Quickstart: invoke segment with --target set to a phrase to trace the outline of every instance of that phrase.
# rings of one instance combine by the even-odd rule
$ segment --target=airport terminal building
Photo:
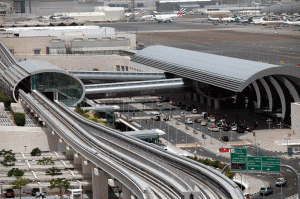
[[[193,84],[193,97],[203,105],[217,109],[228,107],[232,105],[241,108],[245,108],[252,109],[267,115],[290,122],[291,107],[291,103],[295,102],[299,102],[300,81],[300,70],[296,67],[276,65],[228,57],[193,51],[158,45],[145,48],[132,57],[131,61],[162,70],[166,73],[166,78],[182,78],[185,83]]]

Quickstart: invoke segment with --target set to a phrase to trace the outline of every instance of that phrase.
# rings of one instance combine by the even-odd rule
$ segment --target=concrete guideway
[[[215,179],[219,179],[216,181],[214,181],[219,183],[223,181],[222,186],[225,186],[227,190],[231,194],[235,195],[237,194],[241,194],[238,189],[234,188],[235,187],[230,181],[226,182],[226,179],[221,176],[215,175],[218,173],[214,173],[213,170],[210,170],[210,178],[212,177]],[[60,133],[60,130],[54,126],[53,127],[55,127],[55,131],[54,134],[57,132],[62,137],[63,141],[67,142],[69,146],[70,145],[73,149],[75,147],[76,150],[79,150],[79,148],[75,146],[71,141],[70,143],[70,138],[65,135],[68,134],[68,136],[71,136],[73,140],[79,144],[84,144],[79,140],[69,133],[69,130],[64,128],[63,126],[64,125],[57,121],[56,124],[60,124],[63,128],[65,133]],[[48,104],[49,108],[47,112],[48,117],[47,115],[42,113],[43,109],[36,107],[37,110],[45,122],[49,123],[52,128],[52,121],[51,123],[50,118],[55,119],[53,116],[49,117],[50,116],[50,108],[55,109],[54,105]],[[89,155],[85,152],[81,151],[80,153],[84,153],[83,154],[84,157],[88,157],[88,159],[92,159],[93,162],[97,162],[97,160]],[[177,164],[180,163],[182,164],[183,158],[179,163],[177,159],[178,158],[182,159],[179,157],[175,157],[171,156],[168,158],[173,158],[173,164],[175,163],[174,160],[177,161]],[[101,164],[101,168],[104,168],[105,171],[107,171],[112,174],[112,170],[109,168]],[[168,155],[164,153],[166,152],[158,151],[162,149],[154,149],[150,149],[155,151],[156,150],[156,153],[160,153],[162,155]],[[217,190],[211,191],[213,190],[206,190],[207,194],[211,194],[215,195],[217,193],[213,193]],[[80,130],[79,126],[75,124],[72,124],[76,129],[82,131],[80,132],[84,133],[84,131]],[[185,183],[189,184],[189,186],[193,184],[194,183],[189,182],[189,180],[185,179]],[[201,165],[197,165],[198,169],[196,170],[206,170],[206,167],[202,168],[198,167]],[[91,152],[94,154],[97,152],[93,149],[89,149],[87,150]],[[34,104],[32,104],[27,99],[27,105],[29,102],[31,107],[34,107]],[[61,116],[68,120],[68,116],[64,114]],[[22,98],[25,99],[26,95],[21,94]],[[124,179],[120,181],[126,184],[125,180]],[[39,103],[35,103],[35,107],[39,105]],[[134,191],[135,194],[138,194],[138,192]],[[143,147],[148,147],[144,145],[143,145]],[[186,167],[187,170],[190,167]],[[118,175],[114,174],[112,175],[116,176]],[[47,100],[43,102],[44,104]],[[123,179],[119,177],[118,177],[119,179]],[[186,197],[187,195],[183,193]],[[195,165],[194,166],[190,165],[190,166],[194,167]],[[85,135],[89,137],[91,136]],[[177,175],[179,174],[177,171]],[[131,176],[133,177],[132,173]],[[131,186],[128,187],[132,188]],[[109,129],[105,130],[108,131],[108,130]],[[132,138],[131,141],[133,141]],[[34,94],[37,95],[39,94]],[[103,128],[105,127],[100,127]],[[107,128],[106,126],[105,129]],[[93,138],[88,138],[91,139]]]

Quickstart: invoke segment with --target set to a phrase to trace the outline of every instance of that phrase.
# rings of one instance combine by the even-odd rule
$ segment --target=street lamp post
[[[170,124],[168,122],[168,140],[169,142],[169,138],[170,130],[169,132],[170,128],[169,130]]]
[[[1,182],[0,183],[0,189],[1,187],[0,193],[1,199],[2,199],[2,185],[5,183]]]
[[[270,125],[272,120],[269,118],[267,119],[269,120],[265,120],[268,122],[269,126],[269,139],[270,137]]]
[[[26,150],[27,146],[23,146],[25,147],[25,152],[26,154]]]
[[[177,148],[177,127],[176,129],[176,146],[175,144],[176,148]],[[178,149],[175,150],[177,150],[177,155],[178,153]]]

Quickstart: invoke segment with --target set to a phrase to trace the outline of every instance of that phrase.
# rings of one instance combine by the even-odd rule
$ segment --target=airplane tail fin
[[[184,13],[185,15],[185,10],[187,9],[184,8],[182,9],[177,13],[177,17],[181,17]]]

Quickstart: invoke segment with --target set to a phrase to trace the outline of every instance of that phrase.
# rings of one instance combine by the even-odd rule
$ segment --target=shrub
[[[62,173],[60,171],[62,170],[55,167],[51,167],[53,168],[49,168],[46,172],[46,175],[52,175],[50,176],[58,175],[62,175]]]
[[[25,126],[26,121],[25,116],[25,114],[23,113],[14,113],[14,120],[17,126]]]
[[[45,165],[52,165],[50,164],[54,165],[55,164],[51,157],[49,158],[45,157],[44,156],[42,160],[38,160],[38,163],[36,164],[40,165],[42,164]]]
[[[40,156],[41,154],[41,150],[38,148],[34,148],[31,152],[31,156]]]
[[[7,176],[9,177],[14,176],[23,176],[24,174],[24,172],[23,171],[18,169],[19,168],[13,168],[8,172]]]
[[[11,104],[13,101],[13,99],[9,97],[3,97],[2,100],[4,104],[5,109],[8,110],[8,109],[11,105]]]

